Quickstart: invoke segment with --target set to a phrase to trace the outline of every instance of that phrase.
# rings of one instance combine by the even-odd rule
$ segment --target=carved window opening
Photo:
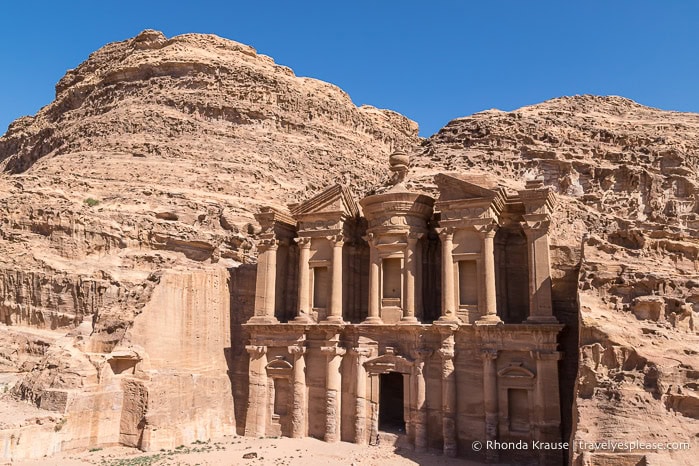
[[[525,389],[513,388],[507,390],[508,402],[508,407],[509,429],[512,432],[529,432],[530,428],[529,407],[529,391]]]
[[[383,259],[382,268],[383,273],[382,296],[385,301],[384,305],[401,306],[402,290],[402,266],[400,258],[388,258]]]
[[[330,278],[329,269],[326,267],[315,267],[313,270],[313,307],[317,309],[326,309],[328,305],[328,299],[330,287]]]
[[[459,294],[459,304],[462,306],[473,306],[478,304],[478,283],[477,262],[474,260],[463,260],[458,262]]]

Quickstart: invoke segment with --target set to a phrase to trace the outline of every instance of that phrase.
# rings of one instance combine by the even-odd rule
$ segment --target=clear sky
[[[357,105],[368,104],[397,111],[420,123],[421,135],[428,137],[453,118],[492,108],[510,110],[558,96],[580,94],[621,95],[651,106],[672,110],[699,112],[699,1],[539,1],[535,0],[489,1],[385,1],[217,1],[26,1],[2,3],[0,17],[0,135],[14,118],[33,113],[53,100],[55,85],[67,70],[84,61],[91,52],[109,42],[127,39],[148,28],[162,30],[167,37],[189,32],[212,33],[250,45],[293,69],[298,76],[309,76],[332,82],[347,91]]]

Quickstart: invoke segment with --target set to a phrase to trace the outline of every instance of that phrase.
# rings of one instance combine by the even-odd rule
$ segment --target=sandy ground
[[[280,466],[343,465],[369,466],[378,465],[384,466],[413,465],[474,465],[479,464],[464,460],[447,458],[437,453],[416,454],[390,438],[384,438],[379,446],[361,446],[344,442],[331,444],[311,438],[299,439],[284,438],[272,439],[258,439],[243,437],[226,437],[206,442],[182,446],[174,450],[145,453],[125,447],[112,447],[86,452],[66,452],[46,459],[16,461],[11,464],[24,466],[53,465],[78,466],[93,465],[107,466],[186,465],[276,465]]]

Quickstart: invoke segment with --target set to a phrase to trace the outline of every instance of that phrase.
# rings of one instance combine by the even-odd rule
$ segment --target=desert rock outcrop
[[[528,179],[540,177],[559,194],[551,246],[554,313],[567,326],[562,335],[561,396],[565,434],[575,441],[625,440],[690,442],[696,452],[699,427],[698,377],[699,245],[699,115],[655,110],[619,97],[578,96],[556,99],[510,112],[492,110],[454,120],[429,139],[419,140],[416,124],[394,112],[354,104],[344,92],[330,84],[299,76],[248,46],[214,36],[190,34],[168,39],[156,31],[145,31],[133,39],[104,46],[57,83],[56,100],[31,117],[18,118],[0,140],[0,298],[2,383],[8,392],[0,418],[3,458],[38,457],[61,450],[116,443],[156,450],[240,429],[242,408],[233,402],[245,398],[247,367],[240,367],[245,342],[239,324],[248,319],[253,304],[257,233],[252,215],[260,205],[280,206],[299,201],[340,180],[361,195],[384,178],[386,158],[397,147],[413,153],[413,175],[407,186],[433,192],[432,175],[452,171],[486,176],[515,191]],[[690,451],[633,452],[623,455],[572,448],[571,458],[584,464],[621,464],[625,461],[689,462],[697,456]]]
[[[56,99],[33,116],[17,119],[0,140],[0,210],[2,217],[0,249],[0,315],[2,322],[4,384],[15,397],[33,402],[54,420],[39,427],[16,422],[0,433],[5,439],[3,457],[39,456],[68,448],[120,443],[148,449],[171,448],[188,441],[234,432],[235,422],[230,378],[236,348],[231,349],[231,285],[245,279],[245,266],[231,280],[231,269],[256,260],[253,214],[261,203],[280,205],[338,179],[359,190],[381,178],[384,159],[395,147],[410,147],[418,141],[416,124],[398,114],[368,106],[356,107],[345,92],[330,84],[299,76],[248,46],[210,35],[189,34],[168,39],[157,31],[145,31],[134,38],[102,47],[56,84]],[[27,428],[45,430],[44,442],[21,441]],[[240,293],[232,295],[234,305],[241,300]]]

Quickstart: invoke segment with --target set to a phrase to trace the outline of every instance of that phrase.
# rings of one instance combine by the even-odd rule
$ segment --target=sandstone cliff
[[[120,442],[146,449],[171,448],[182,443],[233,431],[245,411],[233,401],[245,397],[243,337],[237,324],[245,320],[254,298],[255,225],[251,215],[259,205],[297,201],[340,179],[361,194],[383,180],[387,155],[398,146],[413,151],[414,172],[409,182],[430,191],[432,174],[443,170],[487,174],[511,189],[522,187],[525,179],[542,176],[560,195],[552,239],[555,315],[568,326],[561,342],[566,355],[561,367],[564,434],[574,440],[691,441],[696,452],[699,425],[697,312],[699,308],[699,190],[699,116],[647,108],[623,98],[584,96],[556,99],[509,113],[493,110],[454,120],[433,137],[420,142],[415,123],[393,112],[354,105],[346,94],[333,85],[300,77],[247,46],[213,36],[190,34],[169,39],[147,30],[135,38],[103,47],[56,85],[56,100],[34,116],[18,119],[0,140],[0,238],[1,384],[12,390],[0,413],[4,457],[42,456],[62,449]],[[691,451],[648,453],[648,461],[692,461]],[[601,463],[606,457],[576,449],[571,453],[575,460]],[[638,461],[629,455],[615,457],[621,461]]]
[[[183,443],[235,431],[229,374],[243,343],[235,325],[231,350],[231,302],[240,303],[255,276],[239,264],[255,261],[255,225],[252,215],[261,204],[283,205],[340,179],[360,191],[382,179],[387,155],[397,147],[411,147],[418,142],[417,124],[393,112],[353,104],[348,95],[334,85],[299,76],[248,46],[210,35],[189,34],[168,39],[158,32],[147,30],[132,39],[102,47],[56,84],[56,99],[33,116],[17,119],[0,140],[0,236],[0,306],[3,384],[15,397],[33,402],[44,414],[6,420],[3,457],[39,456],[68,448],[121,442],[147,449],[172,448]],[[28,435],[38,438],[37,429],[44,433],[44,442],[27,442]],[[245,318],[234,311],[234,323]]]
[[[454,120],[422,144],[421,157],[415,162],[422,175],[445,169],[498,176],[505,187],[516,188],[529,178],[540,177],[558,192],[560,201],[552,225],[553,296],[556,316],[568,326],[561,343],[566,355],[561,366],[563,406],[572,406],[571,412],[562,411],[566,437],[575,443],[571,458],[582,464],[637,464],[645,454],[649,464],[690,463],[697,457],[690,451],[639,451],[615,456],[609,451],[592,452],[579,446],[581,441],[690,442],[694,451],[699,447],[699,388],[696,377],[699,366],[699,292],[699,115],[664,111],[643,106],[622,97],[575,96],[556,99],[507,113],[493,110]]]

